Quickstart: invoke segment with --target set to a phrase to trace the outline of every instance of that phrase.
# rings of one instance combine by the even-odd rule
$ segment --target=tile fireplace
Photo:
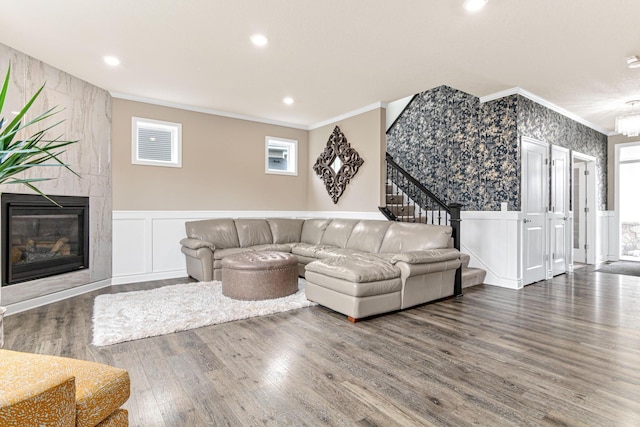
[[[0,239],[2,262],[2,287],[17,283],[87,268],[89,267],[89,197],[49,196],[62,207],[56,205],[42,196],[10,193],[3,193],[0,198]]]

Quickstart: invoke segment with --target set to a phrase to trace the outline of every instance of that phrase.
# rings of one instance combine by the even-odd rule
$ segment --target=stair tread
[[[464,267],[462,270],[462,289],[469,287],[481,284],[483,284],[486,277],[486,271],[482,269],[473,267]]]

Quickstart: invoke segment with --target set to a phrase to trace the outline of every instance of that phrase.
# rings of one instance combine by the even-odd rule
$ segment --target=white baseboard
[[[112,285],[119,285],[152,281],[178,278],[187,277],[186,269],[182,270],[178,270],[165,272],[151,273],[114,277],[112,280]]]
[[[14,314],[52,303],[87,293],[96,290],[111,286],[111,279],[107,279],[95,282],[46,295],[8,305],[6,315]]]

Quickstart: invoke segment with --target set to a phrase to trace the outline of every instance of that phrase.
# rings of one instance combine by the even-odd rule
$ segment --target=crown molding
[[[378,102],[326,120],[312,125],[304,125],[261,118],[200,107],[163,101],[156,99],[142,97],[115,92],[108,92],[114,98],[138,102],[196,112],[243,120],[292,128],[304,130],[308,131],[362,114],[380,108],[386,108],[388,103],[382,102]]]
[[[138,102],[154,105],[196,112],[224,117],[261,123],[298,129],[305,130],[309,130],[308,126],[298,124],[267,119],[211,109],[162,101],[160,100],[135,96],[116,92],[110,92],[110,95],[114,98]]]
[[[308,126],[306,130],[312,130],[328,125],[333,124],[336,122],[350,118],[373,110],[381,108],[386,108],[388,104],[384,102],[377,102],[360,108],[326,120]]]
[[[571,112],[519,87],[512,88],[490,94],[479,98],[481,103],[487,102],[513,95],[520,95],[535,102],[568,118],[582,124],[607,136],[617,135],[617,132],[611,132],[596,125]]]

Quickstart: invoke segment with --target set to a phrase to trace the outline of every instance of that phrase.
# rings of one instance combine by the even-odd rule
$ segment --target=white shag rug
[[[93,323],[93,345],[101,346],[193,329],[205,326],[317,305],[305,298],[303,280],[299,280],[300,288],[297,293],[282,298],[259,301],[247,301],[235,300],[222,295],[221,282],[197,282],[167,286],[150,290],[99,295],[94,300]]]

